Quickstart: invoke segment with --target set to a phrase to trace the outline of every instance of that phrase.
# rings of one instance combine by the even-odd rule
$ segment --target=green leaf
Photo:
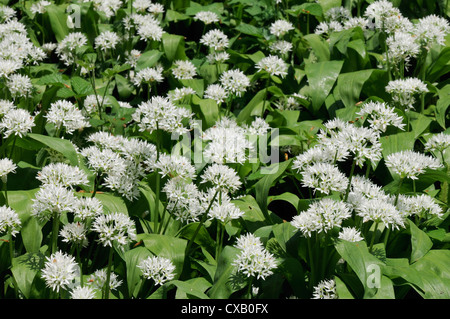
[[[262,109],[264,102],[264,97],[265,99],[267,89],[263,89],[256,93],[250,101],[239,113],[236,119],[238,123],[246,123],[252,120],[252,116],[260,116],[262,113]],[[266,103],[267,107],[268,103]]]
[[[206,290],[211,287],[211,283],[209,283],[203,276],[198,278],[194,278],[184,281],[174,280],[169,282],[177,287],[176,299],[210,299],[208,295],[204,294]]]
[[[257,182],[255,186],[256,196],[256,200],[261,210],[266,218],[267,222],[271,221],[268,211],[267,199],[271,188],[276,181],[281,178],[283,174],[293,159],[288,159],[290,160],[279,163],[275,163],[271,165],[268,169],[275,170],[275,172],[265,175],[261,180]]]
[[[311,64],[311,63],[306,64],[305,69],[306,75],[308,79],[309,84],[308,93],[310,95],[312,102],[312,114],[318,115],[319,110],[325,101],[326,98],[330,92],[338,77],[344,61],[325,61],[321,62]]]
[[[61,153],[70,161],[71,165],[78,166],[78,156],[73,144],[68,140],[63,139],[34,133],[29,133],[26,137],[32,139]]]
[[[369,252],[366,244],[364,241],[356,242],[351,242],[343,240],[339,240],[334,246],[340,255],[348,264],[358,277],[364,288],[364,298],[373,298],[376,294],[379,286],[376,281],[381,282],[381,270],[384,264]]]
[[[337,79],[336,90],[345,107],[349,108],[351,107],[355,107],[355,104],[360,101],[361,91],[363,87],[365,82],[369,79],[372,74],[373,70],[362,70],[360,71],[352,72],[340,74]]]
[[[73,90],[77,95],[78,96],[84,96],[95,93],[93,91],[93,89],[91,83],[78,76],[75,76],[71,78],[72,91]]]
[[[24,296],[26,300],[31,297],[31,292],[34,279],[41,269],[43,268],[45,260],[45,256],[40,252],[36,252],[34,253],[27,253],[13,259],[11,271],[17,284],[20,291]]]
[[[254,37],[263,38],[263,33],[262,29],[252,25],[242,22],[237,26],[235,27],[235,31],[236,30],[247,35],[254,36]]]
[[[48,16],[53,33],[55,37],[58,42],[62,41],[69,33],[69,30],[67,24],[67,17],[65,12],[65,8],[62,6],[54,5],[50,5],[46,7],[46,14]]]
[[[130,297],[137,297],[139,291],[141,280],[142,271],[137,267],[141,261],[152,255],[148,249],[144,247],[136,247],[125,252],[124,257],[125,255],[126,270],[127,268],[126,274],[127,280],[126,280],[128,288],[128,293]]]
[[[143,53],[142,53],[137,62],[136,65],[135,71],[137,72],[148,67],[152,67],[158,62],[160,58],[163,54],[161,51],[157,50],[150,50]]]
[[[142,233],[143,234],[138,234],[137,239],[138,241],[142,240],[146,248],[148,248],[154,255],[170,259],[176,268],[175,273],[175,279],[178,278],[182,271],[184,261],[187,256],[185,256],[185,250],[187,245],[187,241],[183,239],[174,237],[172,236],[156,234],[154,233],[150,234]]]
[[[433,243],[427,234],[421,230],[416,226],[414,222],[408,219],[411,235],[411,244],[412,250],[410,258],[411,263],[415,262],[427,254],[432,247]]]
[[[448,114],[447,110],[450,105],[450,85],[445,85],[442,89],[438,90],[439,98],[436,104],[436,117],[437,121],[442,128],[446,129],[446,117]]]
[[[231,246],[225,246],[221,253],[219,257],[218,264],[215,276],[213,285],[208,292],[209,297],[212,299],[228,299],[231,295],[231,294],[239,289],[233,285],[232,280],[232,275],[235,269],[232,263],[236,257],[240,250]]]
[[[183,60],[187,59],[185,51],[185,45],[183,36],[166,33],[163,33],[162,40],[163,50],[166,57],[171,63],[175,60]]]

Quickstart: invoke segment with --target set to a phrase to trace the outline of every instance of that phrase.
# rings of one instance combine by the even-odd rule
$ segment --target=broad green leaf
[[[212,299],[228,299],[232,293],[240,289],[234,285],[232,281],[233,280],[232,276],[235,270],[235,268],[232,264],[234,260],[239,252],[239,249],[231,246],[225,246],[221,253],[219,257],[218,264],[215,276],[213,285],[208,292],[208,296]]]
[[[18,214],[21,221],[22,222],[21,235],[24,246],[27,252],[31,253],[35,253],[39,251],[43,239],[42,228],[37,219],[31,216],[31,209],[35,195],[38,189],[33,189],[31,190],[26,190],[8,191],[8,202],[10,207]]]
[[[364,241],[356,242],[351,242],[343,240],[339,240],[334,246],[340,255],[348,264],[358,277],[364,288],[364,298],[372,298],[376,295],[379,288],[379,284],[381,281],[381,270],[384,264],[378,259],[370,253],[365,242]]]
[[[196,236],[194,242],[210,253],[213,253],[215,250],[216,243],[211,237],[206,228],[202,226]],[[193,236],[195,232],[198,227],[199,223],[191,223],[185,226],[178,232],[180,238],[184,238],[189,241]]]
[[[274,172],[266,175],[259,181],[255,185],[256,196],[256,200],[260,208],[267,220],[267,223],[271,221],[268,211],[267,199],[271,188],[276,181],[281,178],[283,174],[293,159],[288,159],[290,160],[279,163],[275,163],[271,165],[268,169],[273,169]]]
[[[53,33],[57,41],[59,42],[63,40],[65,36],[69,34],[69,30],[67,24],[67,16],[65,12],[65,8],[62,6],[54,5],[50,5],[46,7],[46,14],[48,16]]]
[[[128,215],[128,210],[125,202],[123,198],[109,193],[97,192],[98,193],[94,196],[102,202],[105,211],[108,212],[112,212],[110,213],[117,212],[122,213]]]
[[[194,278],[184,281],[174,280],[170,282],[177,287],[176,299],[211,299],[205,293],[206,290],[211,287],[211,283],[202,277]]]
[[[153,67],[159,60],[163,54],[163,53],[158,50],[150,50],[143,53],[142,53],[137,62],[135,70],[137,72],[148,67]]]
[[[359,71],[340,74],[337,79],[336,90],[345,107],[349,108],[354,107],[356,103],[360,101],[361,91],[363,87],[365,82],[369,79],[373,71],[374,70],[363,70]]]
[[[307,42],[310,47],[313,51],[319,62],[323,62],[331,60],[330,59],[330,51],[328,43],[319,35],[312,33],[311,34],[305,35],[304,38]]]
[[[164,33],[162,37],[163,50],[165,55],[167,59],[171,62],[175,60],[184,60],[187,58],[185,52],[185,47],[184,40],[183,36],[166,33]]]
[[[262,113],[262,108],[264,104],[264,100],[266,96],[267,89],[263,89],[256,93],[250,101],[239,113],[237,117],[237,122],[240,123],[247,123],[251,121],[252,120],[252,116],[260,116]],[[266,106],[270,103],[266,102]]]
[[[34,279],[41,269],[43,268],[45,260],[45,256],[39,252],[33,253],[27,253],[17,257],[13,259],[12,267],[11,269],[12,273],[20,291],[26,299],[30,298],[33,283]]]
[[[152,255],[148,249],[140,246],[133,249],[128,250],[124,255],[125,256],[127,283],[128,289],[128,293],[130,297],[136,297],[139,291],[141,280],[142,271],[137,267],[141,261]]]
[[[412,220],[408,220],[411,234],[411,244],[412,250],[410,259],[411,263],[415,262],[424,256],[433,247],[433,243],[427,234],[423,231],[418,228]]]
[[[75,76],[71,78],[71,80],[72,90],[79,96],[85,96],[89,94],[94,94],[93,89],[91,83],[80,77],[76,76]]]
[[[163,235],[152,233],[154,234],[138,234],[137,239],[138,241],[142,240],[146,248],[148,248],[154,255],[170,259],[176,268],[175,273],[175,279],[179,277],[182,272],[183,264],[186,257],[185,252],[187,241],[183,239],[174,237],[173,236]]]
[[[382,147],[382,152],[385,159],[389,154],[390,154],[402,151],[411,150],[414,148],[415,138],[415,134],[412,132],[403,132],[384,136],[383,135],[380,139]]]
[[[29,133],[26,138],[30,138],[46,146],[50,147],[50,148],[59,152],[65,156],[70,162],[74,166],[78,165],[78,156],[73,144],[68,140],[63,139],[34,133]]]
[[[450,105],[450,85],[447,85],[438,91],[439,97],[439,98],[436,104],[436,117],[437,121],[442,128],[446,129],[446,117],[449,113],[447,111]]]
[[[309,85],[308,93],[311,98],[312,102],[312,110],[313,114],[318,115],[319,110],[333,87],[338,77],[344,61],[326,61],[320,62],[311,64],[311,63],[306,64],[305,69],[306,75],[308,79]]]
[[[262,29],[257,27],[249,24],[242,22],[234,29],[242,33],[247,35],[256,37],[261,38],[263,37],[263,33]]]

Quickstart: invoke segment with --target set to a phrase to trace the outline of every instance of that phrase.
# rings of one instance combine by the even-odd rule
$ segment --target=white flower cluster
[[[66,133],[71,134],[76,130],[80,130],[91,126],[87,118],[84,117],[81,110],[77,106],[71,102],[66,100],[59,100],[52,103],[48,112],[46,116],[48,123],[53,123],[57,130],[65,129]]]
[[[14,235],[18,234],[22,227],[22,223],[16,211],[11,208],[4,205],[5,206],[0,206],[0,234],[10,233],[11,235],[12,236],[16,236]]]
[[[351,211],[349,205],[342,201],[338,201],[330,198],[325,198],[312,203],[307,210],[293,217],[291,223],[294,227],[300,230],[305,237],[311,237],[313,232],[321,233],[322,232],[326,233],[336,227],[340,228],[343,221],[351,217]]]
[[[112,247],[114,242],[122,246],[123,246],[136,239],[136,229],[134,223],[129,216],[123,213],[115,212],[111,212],[113,213],[103,214],[96,217],[92,224],[92,230],[98,233],[98,240],[104,247],[108,246]]]
[[[256,277],[256,279],[265,279],[273,274],[274,269],[278,268],[278,263],[273,255],[265,249],[260,239],[251,233],[248,233],[239,237],[235,245],[240,251],[236,257],[232,264],[236,267],[237,271],[249,277]]]
[[[331,280],[322,280],[322,281],[318,283],[318,285],[314,287],[313,295],[312,299],[338,299],[338,296],[336,290],[336,283],[334,279],[329,279]]]
[[[47,261],[45,263],[44,267],[41,271],[42,273],[42,277],[45,281],[46,285],[54,290],[54,291],[59,292],[60,289],[66,289],[70,287],[73,283],[74,279],[77,277],[77,273],[79,270],[78,264],[75,262],[75,258],[61,251],[58,251],[49,257],[46,257]]]
[[[154,281],[156,285],[162,285],[166,282],[172,280],[175,276],[175,272],[176,268],[170,259],[162,257],[156,256],[151,256],[147,258],[142,260],[141,260],[138,266],[142,271],[144,278]]]
[[[407,77],[409,78],[393,80],[389,82],[385,89],[392,97],[393,101],[403,108],[408,109],[414,109],[415,99],[414,95],[422,94],[428,92],[427,85],[421,80],[417,78]]]

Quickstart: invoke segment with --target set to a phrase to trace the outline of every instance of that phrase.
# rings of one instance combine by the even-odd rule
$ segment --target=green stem
[[[10,151],[9,158],[9,159],[13,160],[12,159],[13,150],[14,150],[17,138],[17,135],[14,136],[14,137],[12,146]]]
[[[51,250],[52,254],[56,252],[57,248],[57,244],[59,225],[60,221],[58,212],[54,212],[53,215],[53,219],[52,238],[52,248]]]
[[[247,293],[248,299],[253,299],[252,286],[254,277],[252,275],[249,280],[248,288]]]
[[[11,230],[9,233],[9,250],[11,266],[12,268],[13,260],[13,259],[15,255],[14,242],[12,232]],[[18,288],[17,283],[12,273],[11,272],[11,277],[13,281],[13,284],[16,298],[18,298]]]
[[[345,201],[347,201],[348,197],[351,187],[351,183],[355,168],[356,164],[356,160],[354,159],[352,163],[349,179],[348,184],[345,195],[344,200]]]
[[[374,242],[376,235],[377,230],[379,222],[377,221],[376,220],[374,230],[372,235],[370,244],[369,248],[369,252],[372,252],[372,247],[373,249]]]
[[[104,299],[109,299],[110,289],[111,267],[112,268],[113,249],[113,247],[110,247],[109,255],[108,260],[108,265],[106,277],[106,280],[104,288]]]
[[[209,205],[195,231],[193,235],[189,241],[186,247],[185,254],[187,257],[189,254],[191,245],[192,245],[196,237],[202,226],[206,220],[208,216],[207,216],[211,207],[215,200],[219,192],[219,190],[218,189],[215,193],[213,198],[209,204]]]
[[[307,240],[308,249],[310,268],[310,289],[312,290],[315,284],[316,279],[315,278],[315,265],[313,255],[312,245],[311,241],[311,237],[308,237]]]

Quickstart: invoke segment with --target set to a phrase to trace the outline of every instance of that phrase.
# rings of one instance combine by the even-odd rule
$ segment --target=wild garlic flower
[[[356,242],[363,241],[364,239],[362,236],[360,231],[354,227],[343,227],[338,236],[339,239],[351,242]]]
[[[396,207],[392,203],[388,202],[383,199],[373,198],[375,199],[366,199],[362,200],[360,204],[355,209],[357,215],[363,218],[363,223],[371,221],[377,223],[381,223],[388,227],[392,229],[405,228],[404,217]]]
[[[277,20],[271,24],[269,29],[270,33],[271,34],[279,38],[283,37],[286,34],[290,31],[294,29],[294,27],[292,23],[288,21],[282,19],[278,19],[280,20]]]
[[[200,40],[200,43],[216,51],[222,51],[228,48],[229,46],[229,40],[227,35],[220,30],[218,29],[212,29],[202,36]]]
[[[170,91],[167,95],[168,99],[173,103],[175,103],[183,100],[191,95],[195,95],[196,93],[197,92],[193,89],[189,87],[183,87],[181,88],[176,88],[172,91]]]
[[[31,80],[27,75],[15,74],[11,74],[8,78],[6,82],[6,85],[13,98],[22,97],[28,97],[32,92],[33,86],[31,82]]]
[[[44,14],[46,11],[46,7],[52,4],[51,3],[51,2],[45,0],[41,0],[41,1],[32,4],[30,8],[30,11],[35,14]]]
[[[149,19],[147,15],[145,19],[140,21],[138,25],[137,32],[137,33],[140,37],[140,39],[146,42],[149,41],[161,41],[162,37],[165,32],[161,26],[158,20],[157,20],[152,17],[150,18]]]
[[[187,60],[178,60],[173,63],[172,73],[175,78],[181,80],[193,79],[196,75],[197,73],[196,68],[192,62]]]
[[[324,280],[320,281],[318,285],[314,287],[313,295],[312,299],[338,299],[338,296],[336,290],[336,283],[334,279],[329,279],[331,280]]]
[[[45,281],[46,285],[54,290],[54,291],[59,292],[60,289],[67,289],[73,282],[77,276],[79,271],[79,266],[75,261],[74,257],[60,251],[57,251],[49,257],[46,257],[47,261],[45,262],[44,267],[41,271],[42,277]]]
[[[98,199],[94,197],[78,197],[75,202],[73,209],[74,217],[82,221],[85,221],[89,219],[93,219],[97,216],[103,213],[103,206],[102,202]]]
[[[364,31],[370,29],[371,29],[371,25],[368,19],[363,17],[351,17],[343,23],[343,29],[346,30],[352,29],[358,27],[359,27]]]
[[[0,177],[3,183],[6,183],[7,179],[7,175],[11,173],[15,173],[17,166],[11,159],[7,158],[4,158],[0,160]]]
[[[68,66],[72,65],[75,61],[77,54],[76,49],[83,46],[87,44],[88,42],[87,36],[80,32],[72,32],[67,35],[61,42],[59,42],[57,47],[55,51],[59,58],[64,64]]]
[[[408,69],[410,59],[417,57],[420,52],[420,47],[416,40],[415,36],[410,33],[401,31],[397,31],[392,34],[386,39],[386,44],[389,50],[383,54],[385,54],[384,58],[385,60],[389,59],[390,65],[393,67],[398,69],[399,65],[404,61],[405,68]]]
[[[348,184],[348,179],[335,165],[326,163],[316,163],[312,165],[305,168],[302,174],[302,186],[312,188],[314,192],[319,191],[324,194],[329,194],[332,192],[345,192]]]
[[[111,104],[109,98],[106,96],[102,97],[104,96],[92,94],[85,97],[83,105],[84,109],[83,110],[86,115],[91,115],[98,112],[99,110],[99,106],[100,104],[103,108],[104,107]]]
[[[242,273],[248,277],[256,277],[256,279],[262,278],[263,280],[272,275],[274,270],[279,266],[273,254],[267,251],[262,244],[261,239],[250,233],[238,237],[235,245],[240,251],[232,263],[232,265],[236,267],[238,273]]]
[[[376,28],[385,31],[386,20],[391,17],[400,16],[402,15],[399,9],[393,6],[392,2],[387,0],[377,0],[369,5],[364,12],[364,16],[370,19],[374,24]]]
[[[343,221],[351,217],[351,213],[350,206],[343,202],[328,198],[323,198],[318,201],[312,203],[306,211],[301,212],[292,219],[291,225],[300,230],[305,237],[311,237],[313,232],[321,233],[322,232],[326,233],[336,227],[340,228]]]
[[[450,33],[450,26],[448,20],[442,17],[440,17],[434,14],[432,14],[419,19],[417,23],[414,25],[414,29],[413,33],[417,36],[417,41],[424,47],[428,50],[430,50],[431,46],[436,43],[440,45],[444,45],[445,41],[445,37]]]
[[[230,59],[230,55],[227,52],[223,51],[216,51],[209,53],[206,57],[207,61],[212,64],[220,63],[224,63]]]
[[[314,33],[320,35],[322,34],[329,35],[334,32],[339,32],[343,30],[343,28],[342,24],[336,21],[332,21],[328,22],[324,21],[325,22],[320,22],[316,27]]]
[[[193,182],[180,178],[170,178],[165,184],[163,188],[168,200],[167,205],[167,209],[175,218],[183,223],[197,222],[200,215],[201,215],[205,212],[202,205],[201,198],[202,195],[197,186]]]
[[[6,59],[0,58],[0,77],[5,78],[7,78],[11,75],[15,73],[15,72],[23,67],[23,64],[17,61],[9,59]]]
[[[351,18],[351,12],[346,8],[341,6],[337,6],[337,7],[330,8],[329,10],[325,12],[325,19],[328,21],[335,21],[343,23],[345,21],[346,21]]]
[[[131,51],[126,53],[125,63],[128,63],[132,68],[136,68],[137,64],[138,61],[141,56],[142,52],[136,49],[132,49]]]
[[[286,62],[277,56],[271,55],[269,55],[258,62],[256,63],[255,68],[259,71],[265,71],[272,76],[279,76],[283,79],[287,74],[288,66]]]
[[[330,165],[334,163],[336,157],[335,153],[330,147],[324,146],[320,144],[316,144],[316,145],[308,149],[302,153],[297,155],[293,160],[292,169],[300,172],[304,171],[308,167],[316,163],[326,163]]]
[[[67,134],[73,134],[74,130],[79,130],[91,126],[87,118],[86,119],[76,105],[68,101],[64,100],[59,100],[50,104],[50,108],[46,116],[47,122],[55,124],[56,128],[59,129],[65,128]]]
[[[211,207],[210,211],[208,212],[208,216],[210,220],[216,219],[220,221],[221,223],[225,224],[231,221],[231,220],[238,219],[244,215],[244,213],[241,209],[231,202],[231,199],[227,196],[222,196],[221,200],[215,202]]]
[[[0,206],[0,234],[10,233],[14,237],[20,230],[22,226],[22,224],[18,214],[17,215],[16,211],[9,207],[4,205],[5,206]]]
[[[133,221],[128,215],[118,212],[112,212],[114,213],[104,214],[98,215],[94,220],[91,227],[93,231],[98,233],[98,240],[104,247],[108,246],[112,247],[114,243],[124,246],[136,239],[136,230],[135,225]]]
[[[338,134],[338,141],[340,146],[346,148],[352,156],[358,166],[362,167],[365,161],[368,160],[374,165],[382,158],[380,137],[379,132],[370,128],[363,127],[359,127],[351,125]]]
[[[1,5],[0,8],[0,22],[2,23],[7,22],[11,20],[16,16],[16,11],[12,8],[7,5]]]
[[[234,70],[229,70],[222,73],[219,80],[221,85],[227,90],[229,94],[234,94],[240,97],[247,89],[250,85],[250,80],[241,70],[237,69],[232,69]]]
[[[124,172],[127,166],[125,160],[117,153],[107,148],[101,149],[96,146],[90,146],[81,150],[81,155],[86,158],[88,167],[96,174],[111,174]]]
[[[389,107],[386,103],[382,102],[377,102],[370,101],[363,104],[360,110],[357,114],[365,119],[370,125],[370,127],[380,132],[385,132],[389,126],[393,126],[403,130],[405,125],[403,122],[403,117],[396,114],[394,107]]]
[[[86,185],[88,184],[88,179],[86,173],[77,166],[72,166],[65,163],[50,163],[42,168],[40,172],[37,175],[36,179],[40,181],[43,184],[51,184],[58,185],[63,187],[72,188],[75,186]]]
[[[171,154],[161,153],[158,160],[150,167],[154,170],[158,170],[162,177],[168,176],[169,178],[173,178],[177,177],[181,178],[185,180],[193,180],[196,176],[196,172],[195,168],[187,157],[179,155]]]
[[[115,15],[117,11],[121,8],[123,3],[122,0],[89,0],[89,2],[93,1],[93,6],[94,10],[105,15],[108,19]],[[84,0],[84,3],[88,1]]]
[[[95,39],[95,48],[104,51],[108,50],[115,49],[117,45],[120,41],[120,39],[116,32],[110,31],[102,31]]]
[[[222,164],[213,163],[205,169],[201,177],[201,183],[209,183],[214,189],[225,192],[234,193],[241,187],[242,183],[236,171],[232,168]]]
[[[427,219],[435,217],[439,218],[443,218],[443,210],[431,196],[424,194],[422,194],[411,196],[400,194],[397,204],[397,208],[404,217],[414,217],[416,216],[420,219]]]
[[[442,133],[432,135],[432,137],[426,141],[425,146],[425,151],[444,152],[449,146],[450,148],[450,134],[446,134],[445,132],[440,132]]]
[[[91,287],[95,289],[101,290],[104,289],[106,283],[107,275],[106,270],[104,269],[97,269],[93,274],[89,276],[86,283],[87,287]],[[109,286],[110,290],[116,290],[122,283],[122,281],[118,279],[118,277],[114,272],[110,272],[110,279]]]
[[[214,163],[222,164],[231,163],[244,163],[249,158],[248,154],[252,154],[254,147],[247,137],[247,133],[245,128],[238,125],[234,119],[222,118],[213,126],[204,131],[201,137],[203,141],[207,141],[203,154],[205,160]]]
[[[414,96],[418,94],[423,94],[428,92],[427,85],[421,80],[417,78],[409,77],[409,78],[394,80],[389,82],[385,89],[387,93],[391,94],[392,98],[394,102],[407,109],[414,109],[414,105],[416,100]]]
[[[74,288],[73,288],[70,294],[70,299],[77,300],[79,299],[84,300],[91,299],[95,299],[96,294],[96,290],[93,287],[89,286],[78,286]]]
[[[138,71],[134,77],[133,82],[135,86],[139,86],[143,83],[151,84],[163,82],[164,78],[162,72],[163,72],[163,68],[159,66],[157,66],[152,68],[148,67]]]
[[[213,12],[209,11],[200,11],[196,13],[194,17],[195,20],[199,20],[205,24],[207,25],[210,24],[214,23],[219,22],[219,18],[217,14]]]
[[[133,9],[140,13],[145,13],[150,5],[151,4],[151,0],[134,0],[132,3]]]
[[[130,161],[126,165],[126,169],[123,171],[118,171],[110,173],[104,177],[104,181],[103,185],[108,188],[126,198],[130,201],[132,201],[140,197],[139,184],[140,180],[144,175],[141,169],[135,164]]]
[[[282,55],[286,55],[288,53],[292,51],[293,47],[292,43],[287,41],[281,40],[279,40],[269,45],[271,46],[269,47],[272,52],[278,53]]]
[[[144,259],[138,264],[138,268],[140,268],[143,274],[144,278],[154,281],[156,285],[162,285],[170,280],[174,279],[176,267],[175,266],[170,259],[162,257],[156,256],[151,256],[145,259]]]
[[[8,101],[8,100],[1,99],[0,102],[0,119],[11,110],[15,109],[16,107],[12,101]]]
[[[352,177],[351,186],[347,201],[353,208],[357,207],[363,203],[365,199],[376,199],[383,200],[389,202],[390,200],[389,195],[385,193],[381,187],[375,184],[367,178],[359,175],[356,175]]]
[[[78,222],[69,223],[64,225],[62,229],[60,230],[59,235],[62,239],[63,242],[71,243],[76,245],[80,245],[83,247],[87,247],[88,243],[87,236],[87,232],[86,225],[77,221]]]
[[[217,104],[221,104],[222,103],[227,99],[228,95],[228,93],[222,85],[218,84],[209,84],[204,92],[204,98],[206,99],[210,99],[215,100]]]
[[[148,12],[154,15],[156,15],[164,13],[165,9],[163,5],[160,3],[152,3],[148,6],[150,7],[147,9]]]
[[[249,136],[262,136],[268,133],[270,129],[270,125],[266,122],[264,118],[260,117],[256,117],[250,124],[246,125],[245,126],[246,131]]]
[[[388,155],[385,162],[386,166],[391,169],[394,173],[399,175],[400,178],[418,179],[418,175],[425,173],[426,169],[438,169],[443,167],[439,160],[433,157],[409,150],[393,153]]]
[[[135,112],[132,116],[133,120],[137,123],[140,131],[147,131],[150,133],[158,129],[171,133],[182,134],[188,132],[188,128],[184,126],[184,121],[190,120],[193,115],[189,110],[181,106],[174,105],[168,98],[159,96],[153,96],[150,101],[143,102],[140,104]]]
[[[36,217],[42,221],[47,221],[51,219],[55,214],[59,215],[63,212],[72,212],[76,201],[76,198],[73,191],[59,185],[51,184],[43,184],[36,193],[34,199],[32,199],[31,215]]]

